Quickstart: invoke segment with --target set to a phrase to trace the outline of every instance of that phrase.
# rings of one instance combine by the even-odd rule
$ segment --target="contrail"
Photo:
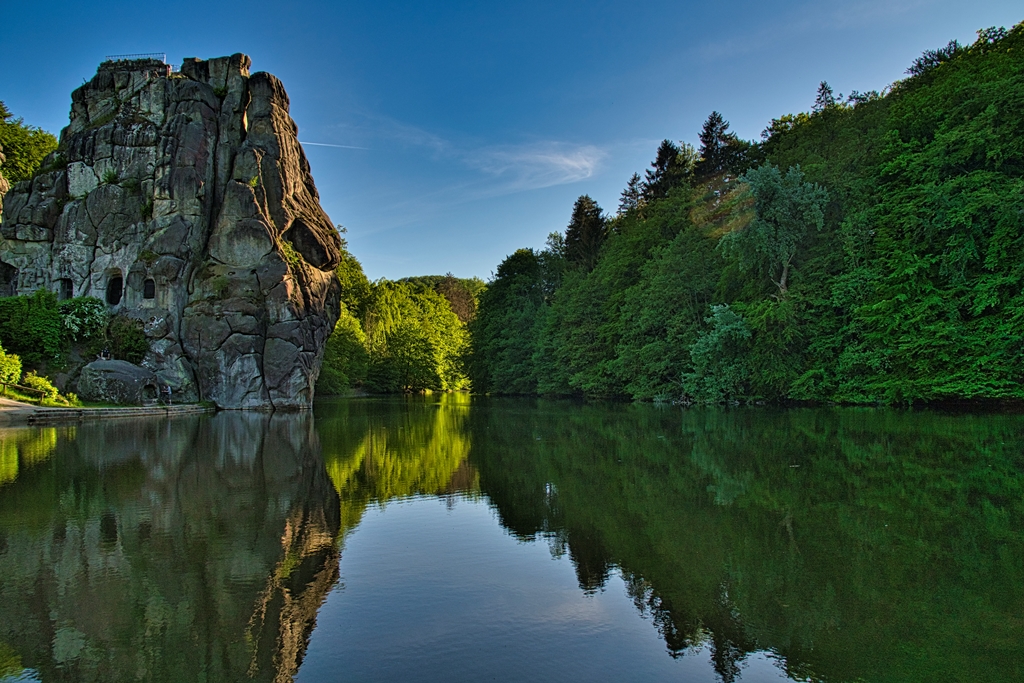
[[[301,144],[306,145],[320,146],[337,148],[350,149],[365,150],[369,150],[369,148],[355,146],[325,143],[310,142],[304,141],[300,141]]]

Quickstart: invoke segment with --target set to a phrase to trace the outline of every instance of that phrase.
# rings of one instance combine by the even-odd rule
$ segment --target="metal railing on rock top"
[[[147,59],[158,60],[166,64],[166,53],[137,53],[134,54],[107,55],[104,61],[130,61]]]

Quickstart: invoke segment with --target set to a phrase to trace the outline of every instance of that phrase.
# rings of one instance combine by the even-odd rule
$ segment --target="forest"
[[[966,400],[1018,400],[1024,397],[1024,95],[1024,23],[1010,29],[984,28],[970,46],[953,41],[914,60],[905,78],[880,91],[839,95],[822,81],[811,111],[772,119],[756,143],[738,139],[721,113],[712,112],[701,130],[699,148],[665,139],[644,176],[632,175],[612,216],[585,194],[576,201],[566,232],[551,234],[544,249],[520,249],[500,263],[470,326],[472,346],[466,362],[475,392],[626,398],[692,404],[779,401],[904,404]]]
[[[378,393],[466,390],[470,385],[464,363],[469,347],[468,322],[476,315],[477,301],[485,286],[480,278],[460,279],[452,275],[411,277],[395,281],[383,279],[371,282],[366,276],[359,261],[349,252],[344,238],[342,244],[342,261],[336,271],[342,286],[341,312],[334,331],[327,341],[321,373],[316,388],[318,395],[343,395],[354,389]]]
[[[757,142],[738,139],[722,114],[712,111],[699,134],[699,148],[665,139],[644,175],[632,174],[612,215],[586,194],[577,199],[565,232],[551,234],[544,249],[520,249],[500,263],[490,283],[446,275],[370,281],[346,246],[337,273],[342,285],[341,315],[326,349],[317,393],[441,391],[621,398],[691,404],[785,401],[905,404],[964,400],[999,401],[1024,399],[1024,59],[1024,26],[982,29],[970,46],[953,41],[914,60],[905,78],[879,91],[838,94],[822,81],[811,111],[772,118]],[[56,300],[5,303],[33,311],[32,320],[9,317],[0,339],[9,354],[20,354],[26,369],[58,370],[69,339],[82,333],[62,320]],[[8,181],[30,176],[57,140],[25,124],[0,104],[0,136]],[[102,324],[104,342],[117,337]]]

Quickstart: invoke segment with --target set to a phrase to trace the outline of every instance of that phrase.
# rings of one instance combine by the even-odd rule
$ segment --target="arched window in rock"
[[[106,294],[106,301],[108,305],[115,306],[120,304],[123,294],[123,277],[119,270],[110,275],[107,283]]]
[[[73,298],[74,292],[73,284],[71,278],[60,278],[58,281],[58,296],[60,300],[65,300]]]
[[[143,288],[143,299],[154,299],[156,290],[155,285],[155,281],[151,278],[149,278],[144,281]]]

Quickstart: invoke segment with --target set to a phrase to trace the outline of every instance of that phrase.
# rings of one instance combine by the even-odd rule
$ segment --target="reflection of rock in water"
[[[326,474],[310,415],[221,414],[214,417],[78,427],[60,440],[51,466],[35,469],[3,489],[0,505],[0,640],[21,655],[21,665],[39,670],[45,680],[290,680],[300,665],[319,607],[338,577],[339,499]],[[40,514],[7,515],[8,505],[32,500]]]

